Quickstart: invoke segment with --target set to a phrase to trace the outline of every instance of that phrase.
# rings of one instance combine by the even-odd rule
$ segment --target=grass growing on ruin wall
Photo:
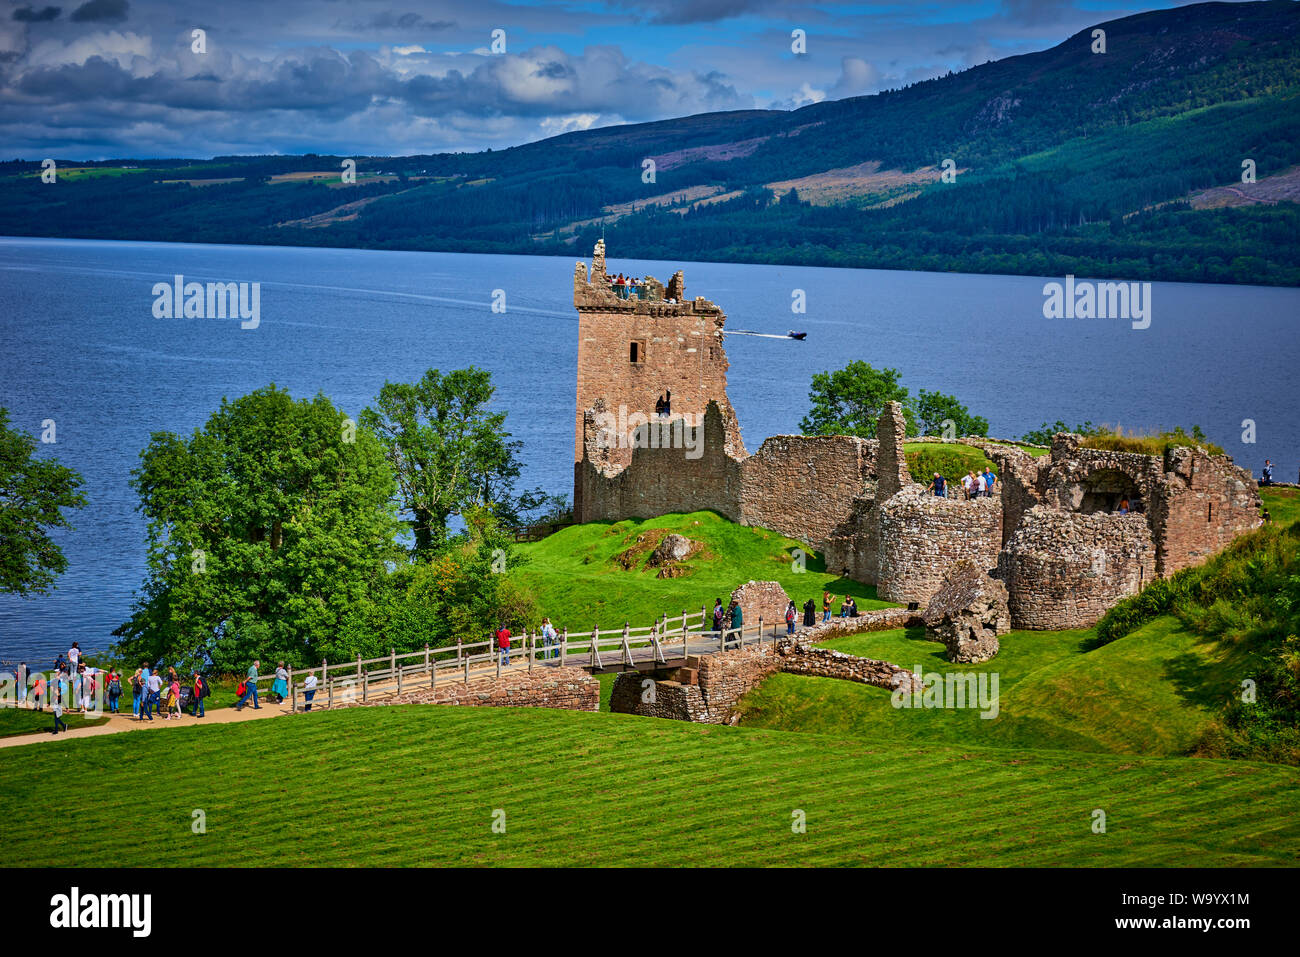
[[[18,849],[49,829],[52,808],[66,806],[70,787],[94,796],[77,803],[78,829],[89,834],[150,835],[151,840],[112,840],[92,863],[103,866],[158,866],[160,846],[182,848],[186,866],[735,866],[739,865],[1290,866],[1300,854],[1300,774],[1291,768],[1246,763],[903,744],[699,725],[619,715],[418,705],[341,711],[149,734],[118,734],[0,751],[0,843]],[[84,841],[43,841],[40,862],[52,866],[86,865]],[[1107,833],[1091,833],[1096,808],[1107,812]],[[205,811],[206,834],[191,833],[194,809]],[[806,815],[806,833],[791,829],[796,810]],[[496,811],[504,814],[505,833],[493,832]],[[142,788],[142,769],[171,769],[154,775]],[[31,862],[11,853],[6,864]]]
[[[519,546],[530,561],[511,574],[535,596],[538,614],[549,616],[556,627],[589,632],[593,627],[616,628],[628,621],[634,627],[649,625],[661,614],[680,616],[682,611],[698,612],[702,604],[712,609],[714,598],[727,600],[732,590],[749,580],[778,580],[798,605],[813,597],[820,610],[822,591],[828,587],[838,599],[852,593],[861,611],[891,605],[876,599],[874,588],[828,573],[819,554],[808,551],[799,572],[801,544],[770,530],[739,525],[708,511],[613,523],[600,522],[570,527],[538,542]],[[682,577],[662,578],[646,563],[661,538],[675,531],[702,546],[681,564]],[[756,620],[751,609],[746,621]]]
[[[1170,449],[1177,446],[1199,447],[1211,455],[1225,455],[1223,448],[1208,441],[1198,426],[1194,426],[1190,434],[1180,427],[1167,431],[1153,431],[1125,430],[1121,427],[1113,427],[1104,425],[1084,436],[1081,446],[1087,448],[1161,456]]]

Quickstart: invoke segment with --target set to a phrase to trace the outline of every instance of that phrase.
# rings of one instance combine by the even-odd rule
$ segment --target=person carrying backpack
[[[790,599],[785,614],[785,619],[787,626],[787,635],[794,634],[796,622],[798,616],[796,607],[794,601]]]
[[[259,710],[257,681],[260,659],[255,659],[249,669],[245,680],[242,684],[243,689],[235,706],[236,711],[242,710],[248,698],[252,698],[253,710]]]
[[[503,624],[501,628],[496,632],[496,640],[500,655],[500,663],[504,666],[509,666],[510,662],[509,654],[510,650],[511,633],[507,627]]]
[[[715,600],[715,605],[712,616],[713,628],[713,632],[720,635],[723,629],[725,614],[720,597]]]
[[[110,668],[107,677],[106,691],[108,698],[109,711],[114,714],[118,713],[119,708],[118,704],[121,694],[120,676],[115,668]]]

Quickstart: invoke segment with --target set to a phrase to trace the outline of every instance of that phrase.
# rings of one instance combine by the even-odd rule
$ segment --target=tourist
[[[992,471],[990,467],[986,466],[984,470],[984,475],[986,491],[986,495],[992,497],[994,486],[996,482],[996,475]]]
[[[204,698],[210,693],[207,683],[200,672],[196,670],[193,673],[192,697],[193,701],[193,713],[196,718],[203,718],[205,714]]]
[[[795,629],[798,614],[797,609],[794,601],[790,599],[785,614],[785,619],[787,626],[787,635],[794,635]]]
[[[81,709],[83,713],[91,710],[92,703],[96,690],[98,669],[86,667],[83,663],[81,679]]]
[[[849,614],[850,600],[847,595],[841,602],[841,606],[839,616],[842,619],[847,618]]]
[[[140,714],[144,689],[144,679],[142,675],[142,669],[138,668],[131,677],[130,681],[133,693],[133,716],[139,720]]]
[[[804,626],[810,628],[815,626],[816,622],[816,609],[815,602],[811,597],[805,602],[804,609],[804,617],[803,622]]]
[[[1273,483],[1273,468],[1270,460],[1266,459],[1265,464],[1262,470],[1260,484],[1264,486],[1271,486]]]
[[[504,623],[496,633],[496,640],[502,666],[509,666],[510,662],[511,633]]]
[[[16,676],[18,703],[20,707],[26,703],[28,695],[28,670],[25,662],[20,662],[17,671]]]
[[[313,671],[307,675],[303,683],[305,700],[304,711],[310,711],[312,708],[312,703],[317,687],[317,679]]]
[[[163,684],[162,677],[156,670],[149,674],[146,684],[146,689],[144,715],[151,721],[155,719],[153,715],[156,710],[161,715],[160,701]]]
[[[715,635],[720,635],[723,629],[725,613],[720,597],[715,600],[715,606],[712,613],[713,631]]]
[[[823,607],[823,622],[827,622],[831,620],[832,607],[834,596],[828,591],[824,591],[822,603]]]
[[[936,497],[946,497],[946,480],[940,473],[935,472],[931,484],[927,487],[927,491],[933,492]]]
[[[271,694],[277,704],[282,703],[288,694],[288,681],[289,675],[284,662],[280,661],[277,666],[275,673],[275,678],[272,685]]]
[[[106,688],[110,713],[115,714],[120,710],[118,704],[121,694],[120,676],[114,667],[110,667],[107,676]]]
[[[961,483],[964,499],[970,499],[974,482],[973,472],[970,471],[962,478]]]
[[[56,656],[52,671],[56,675],[64,669],[65,663],[65,659],[62,653]]]
[[[1128,514],[1130,510],[1130,504],[1128,498],[1122,498],[1119,504],[1118,512],[1122,515]]]
[[[81,654],[78,642],[74,641],[68,653],[69,672],[76,674],[80,661]]]
[[[543,658],[548,659],[558,656],[557,641],[557,635],[555,630],[548,617],[544,617],[541,626],[541,634],[543,641]]]
[[[255,659],[249,669],[244,683],[245,689],[234,707],[239,712],[251,696],[254,710],[260,710],[257,683],[260,660]]]
[[[37,674],[32,690],[33,694],[33,705],[36,711],[44,710],[44,698],[47,685],[46,680],[43,675]]]
[[[181,708],[180,701],[181,691],[179,681],[172,668],[171,675],[172,679],[168,686],[167,718],[173,720],[179,720]]]
[[[977,498],[985,496],[987,491],[984,477],[981,473],[975,472],[973,477],[972,486],[972,497]]]
[[[737,636],[743,641],[743,615],[741,607],[738,602],[733,601],[731,611],[731,628],[739,633]]]
[[[851,596],[846,600],[847,613],[848,617],[858,617],[858,611],[855,598]]]
[[[57,735],[61,727],[65,731],[69,728],[62,718],[63,710],[62,694],[56,694],[53,698],[51,705],[54,721],[53,733]]]

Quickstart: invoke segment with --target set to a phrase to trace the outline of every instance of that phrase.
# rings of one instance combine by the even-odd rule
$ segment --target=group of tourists
[[[959,485],[955,486],[939,472],[934,473],[932,481],[927,487],[927,492],[933,493],[936,497],[972,499],[993,496],[998,476],[987,465],[982,471],[971,470],[961,478]]]
[[[625,277],[621,272],[609,282],[616,296],[622,299],[628,299],[635,295],[640,299],[640,288],[643,284],[643,280],[631,277]]]
[[[154,720],[155,714],[161,719],[178,720],[183,712],[202,719],[205,715],[205,700],[212,694],[204,674],[195,669],[189,678],[183,680],[174,667],[168,667],[165,676],[158,666],[146,661],[130,676],[133,715],[137,721]]]

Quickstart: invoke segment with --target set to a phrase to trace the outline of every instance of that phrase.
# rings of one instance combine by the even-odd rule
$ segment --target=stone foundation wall
[[[1013,628],[1051,630],[1091,627],[1121,598],[1136,593],[1156,576],[1155,549],[1146,520],[1142,515],[1084,514],[1064,512],[1040,506],[1029,511],[999,557],[997,577],[1007,585]]]
[[[921,691],[921,683],[910,670],[882,661],[855,656],[830,649],[814,647],[801,641],[787,642],[778,643],[776,650],[782,672],[858,682],[892,690],[901,687],[914,691]]]
[[[995,567],[1001,540],[1002,507],[998,497],[963,500],[939,498],[915,487],[886,501],[879,509],[879,555],[876,581],[878,597],[889,601],[926,603],[937,592],[949,567],[959,560],[967,559],[986,571]]]
[[[449,680],[439,683],[436,689],[425,688],[390,697],[363,702],[359,700],[334,707],[368,707],[413,704],[427,704],[499,707],[533,707],[595,712],[599,710],[600,687],[598,681],[581,669],[569,667],[544,667],[532,671],[508,672],[497,678],[476,681],[466,684]],[[323,708],[323,703],[318,693],[312,709]]]

